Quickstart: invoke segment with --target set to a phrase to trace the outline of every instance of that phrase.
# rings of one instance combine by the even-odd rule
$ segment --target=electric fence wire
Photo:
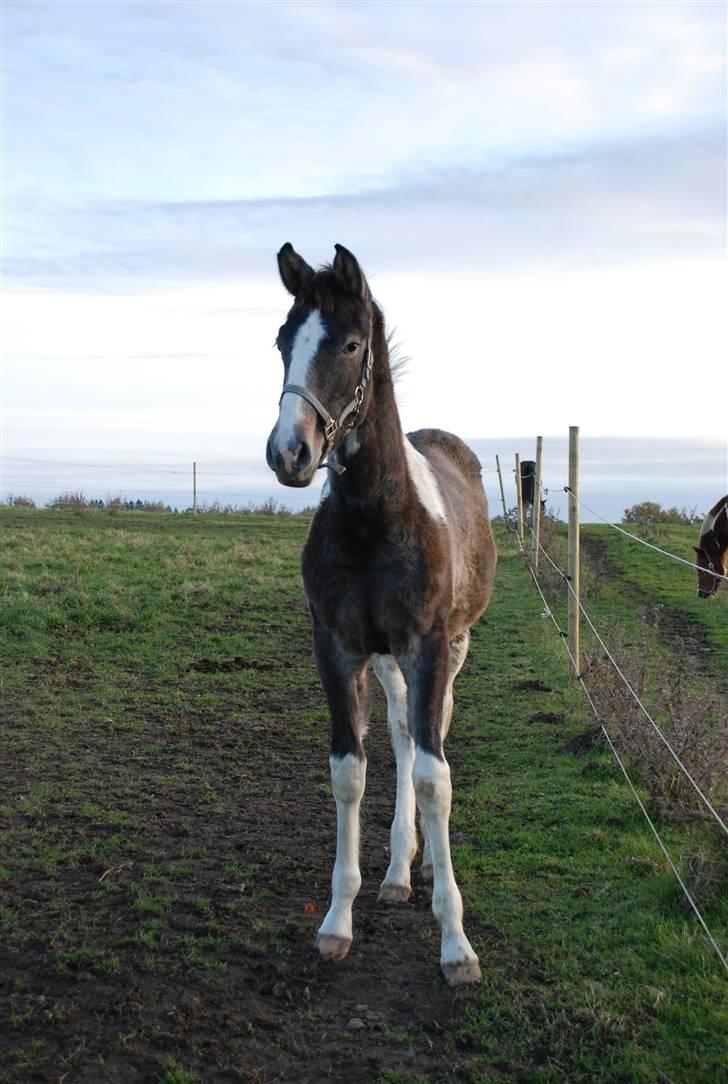
[[[35,459],[9,456],[2,456],[2,465],[11,463],[41,465],[62,468],[70,467],[78,469],[102,470],[108,473],[136,474],[157,474],[174,475],[188,477],[190,473],[190,466],[170,467],[163,467],[149,464],[132,462],[127,465],[118,465],[110,463],[64,461]],[[235,471],[225,470],[217,470],[198,461],[198,471],[208,477],[230,477],[239,479],[260,477],[259,473],[242,470]],[[28,484],[20,480],[17,484]],[[20,466],[20,470],[26,469]]]
[[[552,559],[539,540],[537,544],[540,551],[565,583],[578,605],[579,609],[597,640],[633,698],[673,758],[685,777],[690,783],[698,796],[726,835],[728,835],[728,827],[698,785],[675,751],[659,726],[654,720],[609,650],[577,595],[568,577]]]
[[[678,556],[635,535],[625,530],[618,525],[610,521],[588,506],[581,498],[577,497],[578,503],[603,522],[627,537],[655,551],[687,566],[705,572],[705,568]],[[710,575],[720,580],[728,582],[728,576],[720,574],[714,571],[710,571]],[[575,496],[568,485],[562,488],[571,496]]]
[[[595,716],[596,720],[623,775],[676,879],[698,920],[710,944],[715,951],[728,975],[728,954],[724,954],[708,926],[661,838],[624,765],[604,724],[600,718],[598,710],[584,681],[582,675],[577,673],[576,663],[568,644],[566,635],[559,625],[546,599],[532,565],[529,563],[528,567],[536,587],[544,605],[544,614],[550,617],[563,643],[579,681]],[[523,552],[518,534],[515,535]]]
[[[185,465],[173,466],[161,466],[150,464],[132,462],[127,465],[108,463],[71,461],[2,455],[2,463],[25,463],[48,466],[99,469],[109,471],[126,473],[136,471],[148,473],[189,475],[189,466]],[[206,475],[216,477],[238,477],[245,476],[242,471],[216,470],[212,467],[205,466],[204,461],[197,460],[198,468],[204,471]],[[496,475],[497,469],[481,465],[482,473]]]
[[[128,472],[136,470],[140,471],[169,474],[189,474],[189,469],[153,466],[148,464],[132,464],[128,466],[119,466],[108,463],[102,463],[49,460],[26,457],[3,456],[3,462],[11,463],[28,463],[51,466],[64,467],[73,467],[87,469],[101,469],[109,471],[116,471]]]

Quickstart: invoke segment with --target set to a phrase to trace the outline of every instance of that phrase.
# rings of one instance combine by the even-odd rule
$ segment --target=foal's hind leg
[[[451,861],[448,829],[452,794],[449,766],[443,755],[441,734],[446,690],[448,682],[448,644],[444,634],[433,633],[422,640],[418,650],[402,660],[408,687],[409,716],[415,733],[416,749],[413,776],[417,804],[425,824],[432,855],[433,875],[432,909],[441,926],[441,966],[447,982],[454,986],[481,981],[478,959],[464,932],[462,899],[455,880]]]
[[[415,825],[415,795],[412,776],[415,752],[414,743],[407,720],[407,688],[399,666],[393,656],[374,656],[372,660],[374,670],[386,693],[388,706],[388,721],[396,760],[397,780],[395,812],[390,834],[390,863],[379,892],[379,900],[391,903],[402,903],[407,901],[411,894],[410,868],[417,849],[417,839]]]
[[[453,687],[455,679],[463,665],[469,648],[470,640],[470,633],[467,629],[462,635],[450,641],[448,657],[448,675],[443,714],[443,719],[441,736],[443,743],[447,736],[451,722],[454,702],[453,695]],[[420,815],[420,828],[424,841],[421,870],[421,876],[426,880],[433,880],[431,849],[427,835],[427,828],[424,818]]]
[[[336,857],[332,875],[332,898],[330,907],[316,936],[316,945],[322,957],[329,959],[342,959],[348,954],[352,941],[352,905],[361,885],[359,862],[359,809],[365,786],[366,760],[361,740],[364,735],[368,714],[368,681],[365,660],[351,660],[330,634],[316,627],[314,637],[317,664],[330,707],[332,728],[331,778],[337,813],[337,834]]]

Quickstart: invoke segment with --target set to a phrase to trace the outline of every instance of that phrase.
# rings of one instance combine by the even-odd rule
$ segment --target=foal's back
[[[461,635],[485,610],[490,600],[496,568],[497,555],[488,513],[487,499],[483,488],[480,462],[472,450],[456,435],[437,429],[422,429],[407,435],[411,444],[430,464],[443,502],[452,562],[453,582],[453,602],[448,624],[448,632],[451,639]]]

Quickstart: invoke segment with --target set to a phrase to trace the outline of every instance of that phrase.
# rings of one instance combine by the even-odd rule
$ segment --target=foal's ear
[[[335,243],[336,255],[333,262],[333,270],[336,276],[348,292],[363,300],[369,298],[369,292],[365,277],[354,255],[342,245]]]
[[[298,295],[303,287],[314,276],[314,271],[299,254],[295,252],[291,244],[287,241],[280,250],[277,257],[280,275],[285,287],[294,297]]]
[[[692,546],[696,554],[701,555],[703,552],[702,548],[696,546]]]

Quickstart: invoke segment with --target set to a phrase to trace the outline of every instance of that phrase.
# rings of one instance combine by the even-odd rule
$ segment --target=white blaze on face
[[[700,539],[702,539],[709,531],[713,529],[717,518],[716,514],[708,513],[703,522],[700,533]]]
[[[285,383],[300,385],[308,389],[307,381],[311,364],[316,356],[327,331],[319,310],[313,309],[296,333],[292,347],[290,364]],[[279,445],[285,448],[296,424],[304,417],[305,411],[313,409],[302,397],[293,393],[286,393],[282,398],[277,429]]]
[[[416,489],[420,502],[434,519],[446,522],[446,514],[438,484],[431,466],[425,457],[419,453],[405,435],[404,444],[408,470]]]

